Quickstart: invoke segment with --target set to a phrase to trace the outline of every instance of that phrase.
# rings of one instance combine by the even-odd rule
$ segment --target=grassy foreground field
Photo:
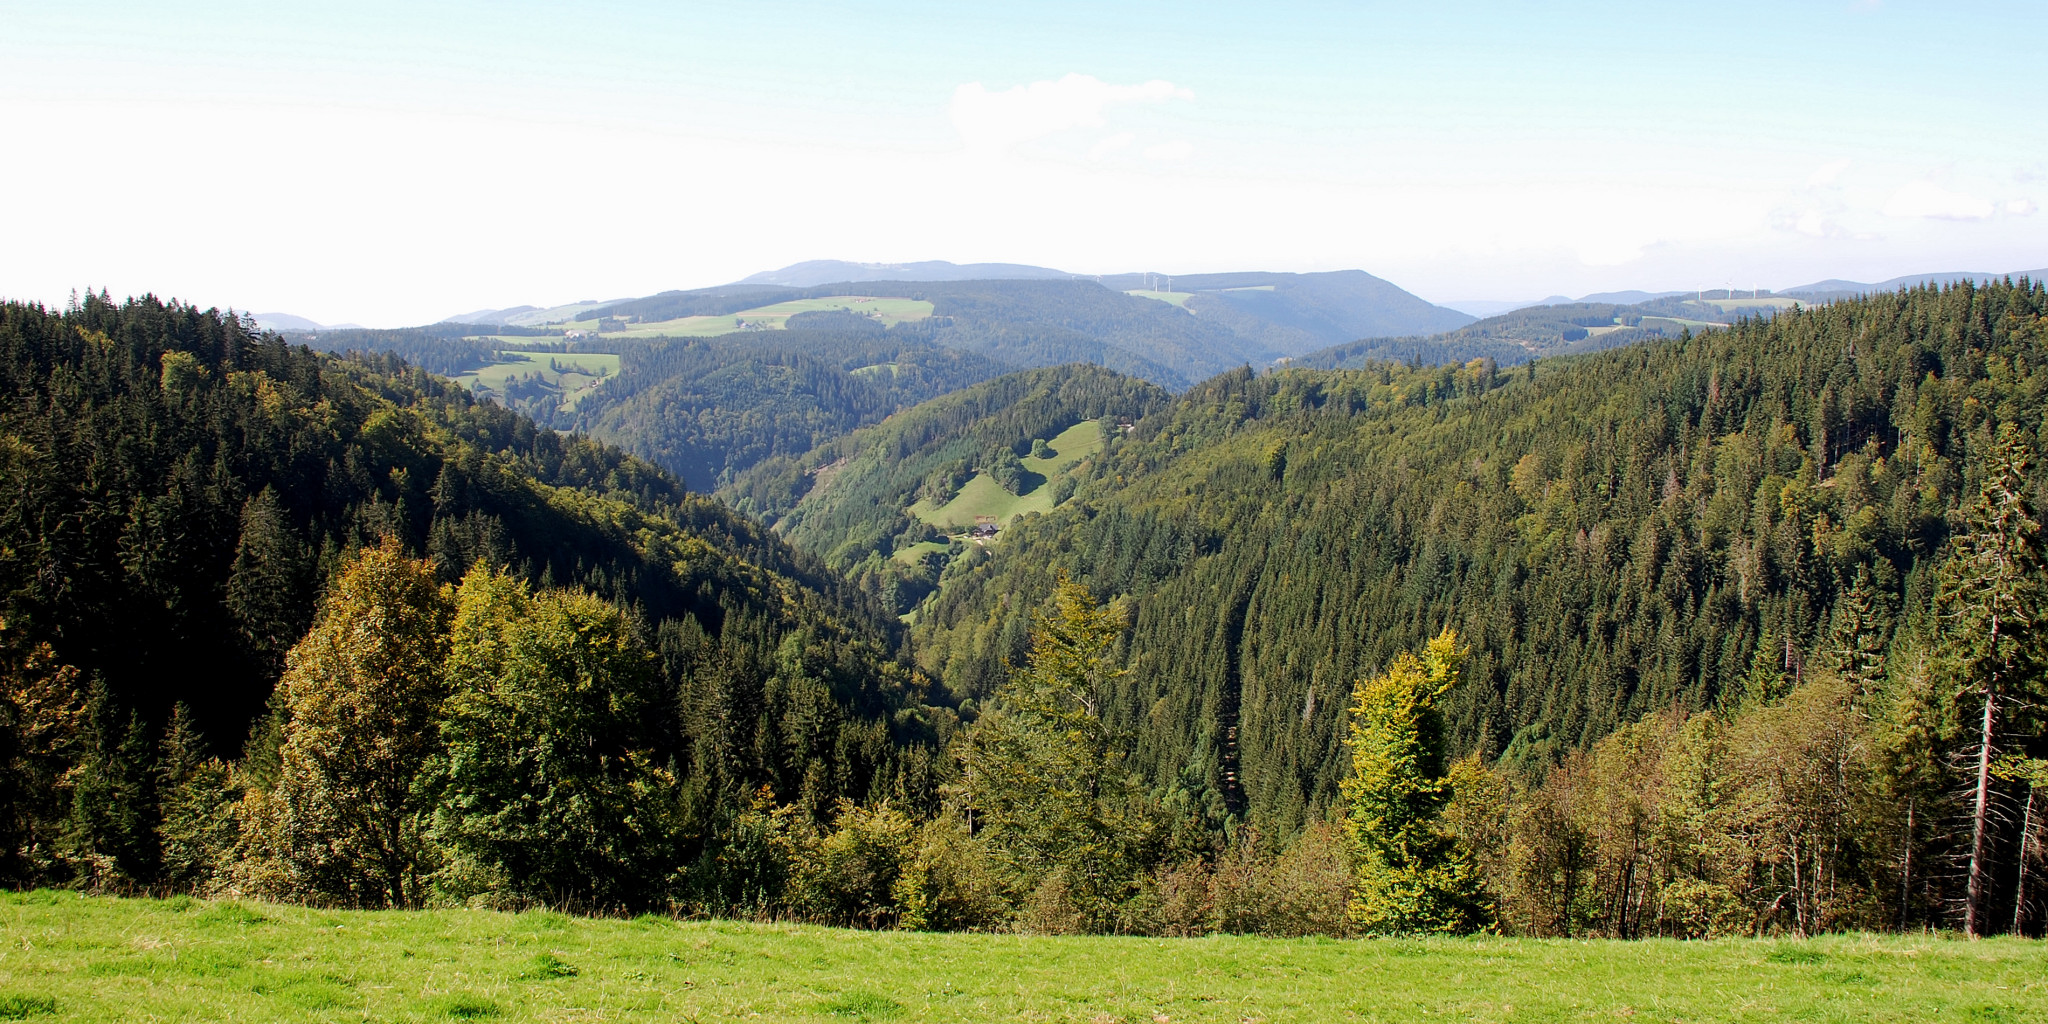
[[[103,898],[43,891],[0,895],[0,1020],[503,1021],[1362,1021],[2037,1021],[2048,1019],[2048,945],[2020,940],[1834,937],[1806,942],[1593,942],[1502,939],[1412,940],[1067,938],[862,932],[809,926],[570,918],[549,912],[334,912],[264,905]]]

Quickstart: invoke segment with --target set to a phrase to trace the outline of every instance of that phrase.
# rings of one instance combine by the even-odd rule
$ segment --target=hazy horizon
[[[0,177],[19,202],[0,272],[0,296],[54,302],[88,286],[373,327],[425,323],[463,311],[711,286],[805,260],[1016,262],[1080,273],[1364,270],[1440,304],[1635,290],[1783,288],[1831,277],[1873,282],[1913,274],[2048,266],[2048,135],[2034,94],[2047,9],[2020,3],[1732,3],[1674,11],[1619,4],[1515,5],[1037,5],[1027,10],[921,3],[862,10],[817,3],[546,5],[366,4],[311,11],[89,0],[54,10],[14,8],[0,54],[0,104],[25,144]]]

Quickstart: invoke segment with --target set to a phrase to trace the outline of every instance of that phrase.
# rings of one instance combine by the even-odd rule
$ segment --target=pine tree
[[[266,487],[244,504],[240,518],[240,532],[226,589],[226,603],[251,651],[266,673],[276,673],[282,666],[285,653],[304,634],[309,618],[308,590],[311,586],[311,559],[305,543],[293,529],[273,488]]]
[[[1948,659],[1963,696],[1976,702],[1977,732],[1968,757],[1975,763],[1970,801],[1971,833],[1964,930],[1973,938],[1985,934],[1987,926],[1991,830],[1994,826],[1991,786],[2000,738],[2002,707],[2036,697],[2042,658],[2038,628],[2042,613],[2042,561],[2036,536],[2040,530],[2026,499],[2028,451],[2015,426],[2002,426],[1976,501],[1964,511],[1950,557],[1942,568],[1937,599],[1948,621]]]
[[[190,710],[180,702],[174,709],[162,742],[158,774],[162,883],[178,891],[205,893],[221,873],[235,846],[233,807],[236,798],[232,769],[224,760],[207,756],[203,738],[192,725]]]
[[[1888,651],[1891,642],[1892,616],[1884,595],[1879,592],[1868,566],[1859,566],[1850,587],[1836,604],[1829,641],[1826,666],[1851,683],[1856,693],[1866,696],[1875,692],[1885,677]]]
[[[1427,644],[1421,659],[1404,651],[1383,674],[1359,682],[1354,689],[1350,733],[1352,769],[1342,788],[1349,814],[1346,824],[1355,852],[1355,879],[1350,908],[1353,920],[1368,932],[1468,932],[1484,926],[1490,916],[1477,874],[1441,820],[1452,795],[1447,776],[1444,725],[1436,702],[1457,685],[1462,657],[1455,632],[1447,628]]]
[[[153,772],[154,759],[147,726],[136,712],[121,716],[103,686],[93,685],[88,699],[82,756],[71,777],[71,808],[64,825],[60,848],[77,884],[95,890],[131,891],[153,883],[157,870],[156,799]]]
[[[1135,861],[1149,837],[1150,822],[1137,781],[1125,766],[1122,741],[1103,720],[1103,704],[1110,685],[1122,672],[1114,667],[1114,648],[1125,626],[1119,609],[1098,606],[1084,586],[1063,577],[1056,584],[1050,610],[1040,614],[1031,633],[1029,662],[1013,670],[969,735],[965,756],[966,784],[974,829],[1010,868],[1016,882],[1029,889],[1052,883],[1079,914],[1098,923],[1106,921],[1139,869]]]

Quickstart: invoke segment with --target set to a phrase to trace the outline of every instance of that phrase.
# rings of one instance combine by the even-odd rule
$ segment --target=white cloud
[[[1113,152],[1126,148],[1136,141],[1136,136],[1129,132],[1121,132],[1103,139],[1090,149],[1088,157],[1092,160],[1099,160]]]
[[[1883,212],[1888,216],[1900,218],[1920,218],[1954,220],[1981,220],[1991,216],[1995,208],[1993,202],[1963,193],[1952,191],[1928,181],[1916,181],[1896,191],[1885,205]]]
[[[1852,161],[1847,159],[1841,159],[1823,165],[1812,172],[1806,183],[1808,187],[1820,187],[1833,185],[1844,171],[1851,165]]]
[[[1193,99],[1193,92],[1159,79],[1136,85],[1113,85],[1087,75],[1069,74],[1057,80],[1043,80],[993,93],[977,81],[957,87],[950,105],[951,119],[969,151],[998,154],[1019,144],[1075,128],[1104,126],[1104,110],[1111,105]]]
[[[2036,212],[2037,208],[2031,200],[2020,198],[2007,202],[2005,211],[2008,215],[2017,216],[2029,216]]]
[[[1185,160],[1193,154],[1193,145],[1184,139],[1148,146],[1142,153],[1148,159],[1158,161],[1178,161]]]

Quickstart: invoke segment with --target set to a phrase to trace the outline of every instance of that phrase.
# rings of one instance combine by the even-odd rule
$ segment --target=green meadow
[[[361,912],[205,901],[123,899],[44,890],[0,895],[0,1021],[663,1021],[1391,1022],[2030,1021],[2048,1020],[2048,945],[2022,940],[1965,941],[1933,936],[1842,936],[1803,941],[1632,942],[1475,938],[1378,940],[1284,939],[1234,936],[1180,939],[867,932],[811,926],[640,918],[625,920],[471,910]]]
[[[562,397],[561,409],[570,410],[605,381],[619,373],[621,356],[615,354],[582,352],[560,353],[505,350],[495,353],[499,361],[455,378],[457,382],[474,389],[480,387],[501,392],[511,379],[538,375],[561,390]]]
[[[1021,494],[1013,494],[986,473],[976,473],[947,503],[937,506],[921,501],[911,507],[910,512],[925,522],[949,531],[966,531],[982,516],[993,517],[999,525],[1025,513],[1050,511],[1053,507],[1052,481],[1069,473],[1084,460],[1102,450],[1105,442],[1100,422],[1088,420],[1069,428],[1047,442],[1054,454],[1044,459],[1026,455],[1020,459],[1025,470],[1039,482]]]
[[[657,337],[711,337],[747,330],[785,330],[788,318],[798,313],[839,310],[870,316],[885,326],[928,318],[935,307],[929,301],[889,297],[833,296],[774,303],[728,315],[687,317],[664,321],[632,324],[622,330],[603,332],[604,337],[642,338]],[[600,325],[597,320],[571,322],[567,327],[596,331]]]
[[[1137,297],[1150,299],[1167,303],[1183,308],[1193,293],[1177,292],[1170,292],[1145,289],[1127,290],[1125,294]]]

